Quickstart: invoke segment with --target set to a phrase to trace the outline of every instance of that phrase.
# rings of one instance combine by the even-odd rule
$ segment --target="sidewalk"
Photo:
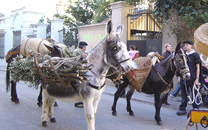
[[[144,93],[140,93],[136,91],[135,91],[132,97],[132,101],[136,102],[140,102],[154,105],[154,95],[152,94],[149,95]],[[174,109],[177,111],[180,104],[181,98],[180,96],[176,97],[179,100],[177,101],[173,101],[171,97],[169,95],[168,99],[168,103],[171,105],[165,105],[161,106],[164,107]],[[106,87],[104,93],[105,94],[109,94],[107,95],[113,96],[117,89],[113,83],[112,83],[108,78]],[[6,64],[5,59],[0,59],[0,71],[6,71],[6,70],[7,62]],[[202,104],[200,107],[200,109],[208,109],[208,106],[206,106]],[[192,109],[192,105],[187,104],[189,105],[187,105],[187,110],[191,110]]]

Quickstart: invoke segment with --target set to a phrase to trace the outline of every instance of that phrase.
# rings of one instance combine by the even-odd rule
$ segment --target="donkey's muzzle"
[[[182,78],[183,76],[183,80],[189,80],[191,76],[191,75],[189,71],[186,71],[184,72]]]

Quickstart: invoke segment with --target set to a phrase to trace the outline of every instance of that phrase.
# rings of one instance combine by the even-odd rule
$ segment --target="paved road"
[[[18,83],[17,89],[20,101],[20,104],[15,104],[10,101],[10,94],[5,92],[5,72],[2,68],[6,68],[0,64],[0,97],[1,101],[0,106],[0,113],[1,117],[0,124],[0,130],[28,130],[26,129],[35,130],[84,130],[88,127],[86,123],[83,109],[74,107],[73,104],[68,104],[57,101],[59,106],[54,108],[54,112],[56,117],[57,123],[50,123],[48,120],[48,125],[45,129],[41,125],[41,108],[36,105],[39,90],[28,88],[26,84],[22,82]],[[175,102],[169,99],[169,103],[172,105],[166,106],[166,105],[161,108],[161,117],[163,121],[163,126],[157,126],[154,119],[155,109],[153,105],[154,100],[152,95],[148,95],[141,93],[136,92],[133,96],[132,104],[132,108],[136,116],[129,116],[126,110],[126,101],[124,98],[120,98],[118,102],[117,109],[117,116],[111,116],[111,108],[113,100],[113,95],[117,89],[111,85],[107,85],[105,90],[100,102],[98,106],[98,111],[96,117],[96,129],[99,130],[163,130],[184,130],[186,125],[186,116],[178,116],[175,114],[178,108],[179,102]],[[189,127],[189,130],[194,130],[196,127]],[[205,130],[200,125],[198,130]],[[191,105],[188,105],[188,110],[191,110]],[[201,106],[204,108],[206,106]]]

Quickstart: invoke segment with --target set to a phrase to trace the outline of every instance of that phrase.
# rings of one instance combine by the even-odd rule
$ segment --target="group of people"
[[[191,94],[190,93],[189,91],[193,91],[192,90],[194,84],[199,84],[201,81],[200,70],[201,62],[200,58],[198,54],[193,48],[193,42],[189,40],[187,40],[183,42],[182,50],[183,49],[189,60],[187,63],[188,66],[190,70],[191,76],[189,80],[185,81],[182,78],[178,77],[178,81],[177,79],[178,85],[175,90],[170,96],[174,98],[172,99],[175,100],[177,99],[175,98],[180,90],[181,90],[181,96],[182,100],[180,105],[179,106],[179,112],[178,110],[176,114],[179,115],[184,115],[187,113],[186,109],[188,101],[187,95]],[[135,45],[131,45],[130,47],[129,54],[130,58],[133,60],[138,57],[139,57],[139,51],[138,51],[136,46]],[[166,51],[161,55],[165,58],[164,59],[168,57],[172,52],[172,47],[171,43],[167,43],[166,45],[165,43],[165,49]],[[79,49],[75,50],[76,51],[81,51],[84,53],[88,45],[86,42],[82,41],[79,44]],[[168,101],[168,97],[169,93],[167,93],[163,98],[163,104],[169,105]],[[82,102],[78,102],[73,105],[76,107],[83,107],[83,103]],[[199,108],[199,104],[198,106],[195,102],[193,102],[192,107],[195,108]],[[173,86],[173,83],[170,85]],[[125,91],[123,94],[125,95]]]

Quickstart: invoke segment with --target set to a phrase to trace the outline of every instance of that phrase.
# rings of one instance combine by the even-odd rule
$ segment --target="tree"
[[[86,0],[78,0],[73,3],[75,4],[71,4],[68,6],[67,13],[71,14],[74,18],[76,22],[76,23],[78,26],[83,25],[91,24],[93,20],[92,18],[93,18],[95,11],[102,3],[106,1],[107,0],[90,0],[92,1]],[[109,9],[107,10],[105,10],[102,14],[101,16],[100,14],[100,19],[98,19],[98,22],[100,22],[102,18],[103,19],[107,18],[111,13]]]
[[[180,41],[192,35],[193,36],[194,30],[202,24],[208,22],[208,10],[207,5],[208,7],[208,1],[206,0],[154,0],[150,2],[155,2],[155,6],[154,13],[157,17],[160,17],[163,21],[163,23],[167,22],[171,25],[172,33],[173,31],[176,35],[179,41]]]
[[[95,11],[102,3],[102,2],[106,0],[90,0],[92,1],[86,0],[77,0],[73,2],[69,1],[68,0],[69,4],[65,6],[67,7],[66,13],[68,13],[68,15],[65,15],[59,16],[59,18],[64,19],[64,25],[66,29],[65,33],[64,34],[64,43],[67,45],[77,45],[78,40],[77,37],[78,31],[77,27],[79,26],[91,24],[93,20],[92,18],[93,18]],[[107,18],[111,13],[111,11],[110,9],[106,9],[102,14],[97,21],[98,22],[100,22]],[[73,17],[68,17],[71,15]]]

